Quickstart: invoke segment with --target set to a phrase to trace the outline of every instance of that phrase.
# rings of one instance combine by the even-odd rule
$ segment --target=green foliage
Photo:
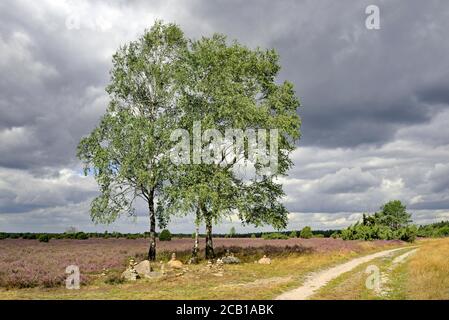
[[[75,236],[75,239],[80,240],[85,240],[89,238],[89,237],[86,233],[82,232],[77,232]]]
[[[394,231],[398,230],[408,225],[411,221],[411,215],[406,210],[406,206],[402,204],[400,200],[394,200],[387,203],[381,207],[381,211],[375,215],[375,220],[376,218],[378,224],[388,226]]]
[[[292,231],[289,236],[291,238],[296,238],[298,236],[296,231]]]
[[[169,157],[172,146],[170,135],[178,126],[179,115],[178,100],[181,95],[179,77],[179,66],[187,48],[187,42],[180,28],[173,24],[166,24],[158,21],[138,39],[123,46],[113,55],[111,78],[106,90],[109,95],[109,105],[98,126],[86,137],[81,140],[78,146],[77,155],[84,165],[84,171],[86,175],[90,173],[94,176],[99,186],[100,195],[91,202],[91,218],[96,223],[112,223],[121,215],[135,216],[135,203],[137,199],[146,201],[149,215],[151,243],[148,258],[153,261],[156,256],[156,220],[159,220],[159,225],[164,226],[166,221],[157,212],[157,201],[164,192],[164,186],[168,183],[171,164]]]
[[[442,221],[440,222],[422,226],[420,226],[417,232],[417,236],[422,237],[444,237],[449,236],[449,221]]]
[[[235,227],[231,227],[229,233],[229,237],[232,238],[236,236],[236,232]]]
[[[159,235],[159,240],[162,241],[171,241],[172,237],[172,236],[169,230],[167,229],[165,229],[161,231]]]
[[[256,235],[255,234],[251,234],[251,238],[254,239],[256,238]]]
[[[394,232],[394,237],[395,239],[399,239],[403,241],[410,242],[414,242],[416,238],[418,229],[417,228],[416,226],[412,225],[413,226],[409,226],[403,227],[395,231]]]
[[[332,233],[331,236],[333,239],[336,239],[341,237],[341,235],[339,231],[336,231]]]
[[[364,214],[361,223],[359,222],[341,231],[341,238],[345,240],[374,240],[378,239],[383,240],[389,240],[396,239],[411,242],[415,240],[418,233],[416,226],[410,225],[409,226],[411,214],[406,212],[406,208],[400,201],[396,200],[387,203],[381,207],[381,211],[377,212],[372,216]]]
[[[270,172],[257,160],[255,164],[255,177],[249,178],[237,173],[235,166],[243,157],[240,153],[233,161],[227,162],[225,156],[212,164],[198,163],[178,166],[170,172],[172,183],[168,186],[159,206],[167,219],[174,214],[195,214],[197,223],[206,223],[206,236],[211,234],[213,224],[221,221],[228,216],[236,214],[244,225],[251,224],[257,226],[270,225],[279,230],[286,227],[288,212],[280,200],[284,195],[281,184],[276,183],[277,176],[286,175],[287,171],[292,165],[290,154],[295,148],[300,135],[300,121],[297,111],[299,103],[292,84],[288,82],[280,83],[275,81],[280,69],[278,54],[273,50],[251,49],[236,42],[228,43],[225,36],[216,34],[209,38],[204,37],[197,41],[191,42],[180,69],[179,75],[183,90],[178,103],[182,115],[176,123],[193,137],[193,122],[200,122],[202,131],[210,129],[217,130],[223,137],[226,129],[234,128],[242,130],[261,128],[268,129],[278,129],[278,167],[276,172]],[[212,142],[205,142],[202,149],[206,149]]]
[[[264,234],[263,233],[262,238],[266,240],[272,240],[279,239],[286,240],[290,238],[286,235],[279,233],[267,233],[269,234]]]
[[[312,238],[313,234],[311,228],[312,227],[306,226],[301,230],[300,235],[300,237],[306,239]]]
[[[50,238],[48,234],[41,234],[40,236],[39,234],[38,241],[41,242],[45,242],[45,243],[49,242]]]

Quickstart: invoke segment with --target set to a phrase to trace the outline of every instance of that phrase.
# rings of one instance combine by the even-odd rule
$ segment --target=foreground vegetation
[[[135,258],[138,262],[146,258],[146,240],[105,239],[73,240],[52,240],[48,243],[42,243],[35,240],[4,240],[0,242],[0,297],[5,298],[15,296],[33,298],[62,296],[60,297],[85,298],[93,297],[104,298],[184,298],[200,299],[209,295],[214,298],[230,298],[235,289],[241,290],[241,298],[257,298],[266,298],[284,288],[298,284],[303,274],[365,253],[403,244],[395,241],[376,241],[372,242],[348,241],[329,239],[295,239],[285,240],[243,239],[216,239],[217,255],[222,256],[227,249],[234,253],[243,263],[236,265],[226,265],[222,278],[204,272],[206,262],[201,260],[199,265],[188,265],[189,270],[184,276],[151,281],[143,280],[133,284],[123,282],[120,277],[130,257]],[[158,260],[168,261],[171,253],[176,251],[179,259],[186,263],[189,257],[191,239],[175,239],[169,242],[159,242]],[[80,291],[73,292],[65,289],[65,266],[75,264],[80,267],[82,284]],[[272,265],[258,265],[253,262],[266,254],[274,260]],[[255,293],[253,288],[265,287]],[[204,244],[199,248],[204,254]],[[106,275],[102,275],[106,269]]]

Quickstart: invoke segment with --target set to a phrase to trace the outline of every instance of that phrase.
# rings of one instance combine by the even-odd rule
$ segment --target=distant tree
[[[297,232],[295,231],[293,231],[291,232],[289,237],[292,238],[296,238],[297,236]]]
[[[78,232],[75,234],[75,238],[79,240],[85,240],[89,238],[89,237],[86,233],[82,232]]]
[[[164,231],[163,229],[159,235],[159,240],[162,241],[171,241],[172,237],[172,236],[169,230],[168,229],[164,229]]]
[[[402,228],[407,226],[411,221],[411,214],[406,211],[406,206],[402,204],[400,200],[393,200],[383,205],[380,212],[376,213],[374,217],[378,224],[384,225],[390,227],[394,231]]]
[[[236,231],[235,227],[231,227],[229,233],[229,237],[231,238],[235,237],[236,233]]]
[[[48,234],[42,234],[38,236],[38,241],[41,242],[45,242],[45,243],[49,242],[50,238]]]
[[[303,238],[307,239],[312,238],[313,234],[311,228],[312,227],[306,226],[301,230],[300,235],[300,237]]]
[[[262,235],[262,238],[266,240],[286,240],[290,238],[286,235],[281,233],[276,232],[274,233],[266,233]]]
[[[148,209],[150,223],[150,240],[148,259],[154,261],[156,257],[156,236],[157,200],[163,191],[164,182],[166,182],[170,164],[168,153],[171,147],[170,134],[176,126],[177,98],[179,97],[177,77],[178,73],[177,64],[187,44],[182,31],[174,24],[164,24],[158,21],[137,40],[121,47],[113,57],[110,83],[107,88],[110,98],[109,106],[98,127],[80,142],[78,148],[78,157],[85,163],[85,174],[92,173],[100,187],[100,195],[92,201],[91,216],[95,223],[112,223],[122,214],[135,216],[135,203],[137,199],[145,202]]]

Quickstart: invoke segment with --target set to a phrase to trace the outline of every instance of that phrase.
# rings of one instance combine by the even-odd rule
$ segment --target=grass
[[[319,290],[318,293],[313,296],[312,299],[317,300],[374,300],[389,299],[391,293],[387,296],[380,295],[373,290],[366,287],[366,281],[369,275],[370,274],[364,273],[368,266],[373,265],[379,267],[380,273],[383,274],[389,274],[388,270],[394,257],[398,256],[408,251],[405,247],[404,249],[394,253],[393,255],[372,260],[359,266],[353,270],[344,274],[328,283],[325,287]],[[390,281],[388,284],[388,289],[390,289]]]
[[[409,300],[440,299],[445,300],[449,299],[449,238],[431,239],[421,240],[416,243],[420,246],[418,251],[407,259],[404,263],[400,263],[390,270],[391,262],[395,256],[401,255],[404,251],[400,251],[393,256],[386,258],[377,259],[360,266],[354,270],[343,275],[332,281],[315,295],[312,299],[365,300],[379,299],[398,300]],[[381,273],[388,274],[388,281],[385,288],[389,291],[384,295],[378,295],[372,290],[366,288],[365,282],[368,276],[365,272],[367,266],[372,264],[377,265],[380,269]]]
[[[106,278],[97,274],[91,284],[82,286],[80,290],[68,290],[62,287],[50,288],[0,289],[0,299],[188,299],[271,299],[286,290],[293,289],[302,283],[306,274],[321,269],[329,267],[361,255],[397,246],[399,244],[391,244],[381,246],[366,242],[358,252],[347,250],[337,250],[326,252],[303,253],[299,254],[295,253],[288,256],[275,257],[271,265],[261,265],[250,262],[234,265],[226,265],[224,275],[219,277],[205,271],[205,263],[189,267],[189,272],[182,276],[163,279],[142,279],[135,283],[111,284],[105,283]]]
[[[415,255],[411,257],[407,267],[403,269],[403,274],[406,274],[405,280],[398,284],[403,287],[408,299],[449,299],[449,237],[442,239],[431,239],[422,242],[422,247]]]

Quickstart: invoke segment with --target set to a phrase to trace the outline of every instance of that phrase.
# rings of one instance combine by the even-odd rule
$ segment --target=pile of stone
[[[128,268],[122,273],[122,278],[129,281],[135,281],[141,277],[139,275],[135,268],[135,264],[136,266],[134,259],[130,259]]]
[[[269,258],[265,255],[264,256],[256,262],[259,264],[267,264],[265,265],[271,264],[271,259]]]
[[[163,273],[167,275],[173,274],[173,272],[175,276],[181,276],[187,272],[188,270],[185,266],[181,261],[177,260],[176,255],[177,254],[173,253],[172,254],[171,260],[167,263],[167,268],[162,264],[161,268],[163,269]]]
[[[208,261],[206,267],[206,272],[210,272],[211,273],[215,276],[220,276],[220,277],[224,275],[224,264],[222,260],[223,259],[217,259],[215,263],[211,260]]]
[[[233,253],[229,252],[229,249],[226,253],[226,255],[221,259],[224,264],[238,264],[242,261],[236,257],[235,257]]]
[[[172,255],[171,260],[167,263],[168,267],[172,268],[173,269],[183,269],[184,266],[182,262],[176,259],[176,253],[172,253]]]
[[[164,274],[161,272],[153,271],[153,269],[149,260],[144,260],[139,263],[135,263],[134,259],[130,259],[129,265],[127,269],[122,273],[122,278],[129,281],[135,281],[140,278],[151,278],[149,279],[161,277]]]

